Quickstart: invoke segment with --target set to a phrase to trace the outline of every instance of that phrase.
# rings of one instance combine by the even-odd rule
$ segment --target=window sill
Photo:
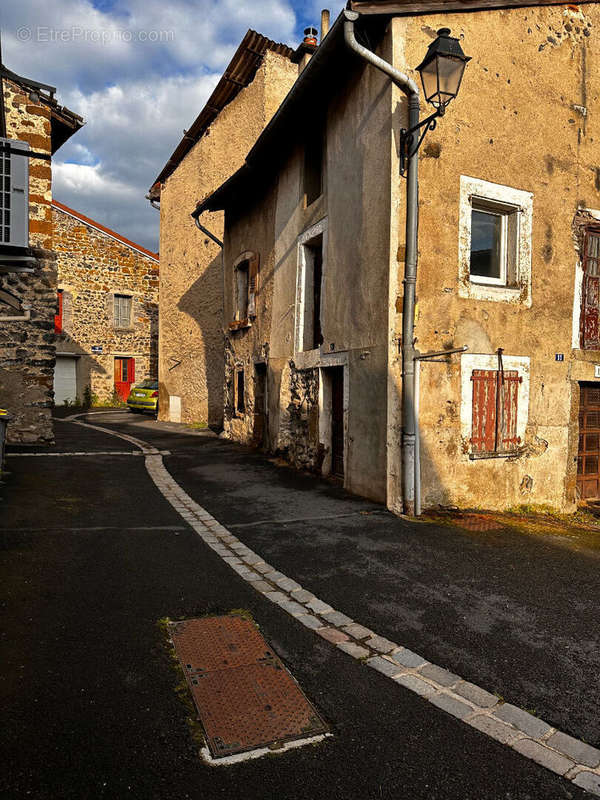
[[[495,302],[502,302],[521,305],[528,308],[531,307],[531,292],[529,284],[511,285],[486,284],[473,281],[468,277],[464,280],[460,280],[458,293],[460,297],[473,300],[479,300]]]
[[[252,323],[248,318],[243,320],[236,321],[229,323],[228,327],[230,331],[234,331],[246,329],[252,327]]]
[[[487,459],[506,458],[513,457],[519,454],[519,450],[514,450],[512,451],[492,452],[470,453],[468,458],[471,460],[480,460]]]

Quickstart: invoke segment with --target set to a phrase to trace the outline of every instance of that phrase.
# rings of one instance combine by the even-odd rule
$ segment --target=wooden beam
[[[566,0],[532,0],[526,3],[519,0],[352,0],[351,5],[352,9],[362,14],[401,15],[406,15],[426,13],[478,11],[492,9],[560,5],[567,6]],[[576,5],[585,5],[598,0],[575,0]]]

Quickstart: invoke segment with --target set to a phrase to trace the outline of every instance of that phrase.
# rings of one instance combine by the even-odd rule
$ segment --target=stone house
[[[52,204],[53,239],[58,276],[55,325],[56,341],[55,404],[60,405],[67,401],[82,400],[87,391],[94,399],[107,402],[117,395],[121,400],[126,399],[131,385],[147,377],[157,379],[159,256],[54,199]]]
[[[419,149],[419,243],[414,336],[415,355],[468,349],[421,362],[419,392],[420,476],[423,505],[504,508],[525,504],[572,511],[579,499],[600,497],[600,350],[599,317],[600,207],[599,104],[600,88],[600,3],[518,2],[514,0],[395,0],[350,2],[357,16],[341,14],[234,175],[196,207],[196,214],[224,212],[225,433],[238,441],[258,443],[300,467],[340,476],[349,491],[383,501],[394,511],[411,510],[415,498],[403,492],[402,356],[407,181],[402,175],[403,129],[408,127],[406,95],[388,76],[350,49],[343,30],[349,21],[359,42],[402,73],[413,75],[439,29],[449,28],[471,58],[459,94]]]
[[[56,255],[53,249],[51,157],[83,124],[82,118],[57,103],[53,87],[19,76],[0,64],[0,407],[7,409],[13,418],[8,427],[9,441],[28,443],[51,441],[53,437],[51,417],[55,352],[54,322],[57,284]]]
[[[214,426],[222,425],[224,372],[222,307],[223,297],[221,249],[211,235],[218,241],[222,240],[223,216],[220,212],[206,216],[203,222],[210,234],[198,230],[190,214],[198,198],[209,194],[242,165],[245,155],[276,110],[297,77],[297,66],[291,61],[293,50],[250,30],[245,36],[212,94],[158,176],[148,196],[154,206],[160,209],[160,300],[159,351],[160,419],[187,422],[202,421]]]

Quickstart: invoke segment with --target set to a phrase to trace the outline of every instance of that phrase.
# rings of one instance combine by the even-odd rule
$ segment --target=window
[[[244,261],[236,267],[235,273],[236,283],[236,300],[235,321],[243,321],[248,319],[248,298],[249,276],[249,261]]]
[[[299,350],[310,350],[318,348],[323,342],[322,321],[323,250],[323,234],[319,234],[301,246],[302,250],[303,281],[302,290],[302,296],[303,300],[301,312],[302,316],[302,327]]]
[[[63,290],[58,290],[57,295],[57,313],[54,318],[54,325],[55,333],[60,335],[63,331]]]
[[[251,251],[246,251],[237,260],[234,265],[234,318],[229,328],[235,329],[249,326],[250,320],[255,318],[257,314],[256,307],[256,298],[258,291],[259,263],[259,255]]]
[[[242,415],[245,413],[245,385],[244,370],[240,369],[236,371],[235,400],[235,406],[237,414]]]
[[[589,228],[584,231],[583,246],[583,279],[580,322],[580,345],[582,349],[600,350],[600,326],[599,322],[600,310],[600,228]]]
[[[29,145],[23,141],[0,138],[0,244],[21,247],[28,247],[29,241],[28,162],[28,157],[9,152],[9,148],[25,151],[29,151]]]
[[[517,282],[516,266],[518,259],[518,248],[519,208],[480,198],[473,197],[471,203],[470,278],[473,282],[485,284],[505,286],[515,286]]]
[[[531,307],[531,241],[533,206],[533,195],[525,191],[461,175],[460,182],[458,262],[459,273],[458,296],[475,299],[517,303]]]
[[[472,385],[472,420],[471,443],[472,457],[487,455],[498,455],[509,454],[517,450],[521,442],[517,432],[518,401],[519,389],[522,380],[517,370],[494,370],[474,369],[471,375]]]
[[[304,168],[303,185],[305,204],[306,208],[313,203],[323,192],[323,176],[324,166],[325,136],[324,125],[317,122],[313,125],[309,131],[305,142],[304,159]]]
[[[132,300],[131,296],[115,294],[114,297],[114,326],[117,328],[127,328],[131,327],[131,320]]]

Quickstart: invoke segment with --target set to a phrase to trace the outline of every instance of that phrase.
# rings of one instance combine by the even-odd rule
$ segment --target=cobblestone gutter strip
[[[515,706],[502,702],[493,694],[428,661],[419,655],[379,635],[349,618],[315,596],[292,579],[278,571],[245,545],[189,496],[169,474],[158,451],[137,439],[84,423],[78,423],[123,438],[139,446],[144,452],[147,471],[164,497],[209,546],[236,572],[267,598],[279,606],[299,622],[344,652],[474,728],[567,779],[590,793],[600,797],[600,750],[557,730],[542,720]]]

